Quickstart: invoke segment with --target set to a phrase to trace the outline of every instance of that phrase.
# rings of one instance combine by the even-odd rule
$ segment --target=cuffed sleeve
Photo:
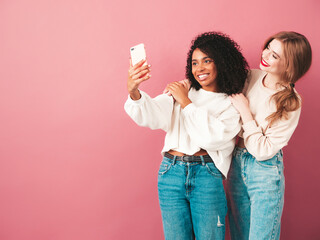
[[[152,98],[144,92],[140,90],[141,98],[138,100],[132,100],[129,95],[127,100],[124,106],[126,113],[140,126],[148,127],[152,129],[161,129],[167,132],[170,127],[173,108],[173,98],[165,94],[162,94],[154,98]]]
[[[259,126],[257,124],[255,120],[250,121],[246,123],[242,126],[244,131],[243,133],[244,141],[246,147],[250,154],[252,154],[256,159],[261,161],[269,159],[275,155],[278,151],[288,144],[288,142],[292,135],[298,123],[301,110],[301,108],[293,112],[289,112],[287,120],[280,120],[270,127],[264,130]]]

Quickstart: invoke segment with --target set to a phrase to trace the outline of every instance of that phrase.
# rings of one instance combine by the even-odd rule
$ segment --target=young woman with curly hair
[[[301,109],[301,100],[294,87],[296,82],[307,72],[311,65],[312,53],[308,40],[301,34],[294,32],[280,32],[267,39],[263,47],[260,65],[260,70],[252,70],[248,79],[248,84],[243,94],[232,95],[230,99],[240,113],[243,125],[238,144],[233,153],[233,159],[227,179],[230,229],[232,239],[239,240],[267,240],[280,238],[280,226],[284,200],[284,190],[283,157],[282,148],[286,146],[298,123]]]
[[[143,66],[145,60],[129,68],[128,87],[129,97],[125,104],[125,110],[138,125],[166,131],[165,143],[162,152],[163,158],[158,175],[158,190],[164,230],[165,238],[171,240],[184,240],[197,238],[197,240],[224,239],[225,231],[225,218],[227,211],[226,199],[222,181],[228,172],[235,143],[235,138],[240,130],[240,115],[232,105],[228,96],[242,91],[248,71],[248,64],[240,52],[237,44],[224,34],[215,32],[209,32],[199,35],[193,42],[187,58],[186,76],[191,80],[191,85],[178,82],[170,83],[167,88],[171,95],[163,94],[152,98],[144,92],[138,89],[140,83],[149,79],[150,65]]]

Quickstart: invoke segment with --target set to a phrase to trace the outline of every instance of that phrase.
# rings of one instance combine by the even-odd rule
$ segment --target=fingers
[[[146,61],[146,59],[142,60],[133,66],[132,65],[132,61],[130,58],[130,69],[134,70],[133,71],[141,67],[142,65],[143,67],[143,65]]]
[[[176,89],[175,86],[170,85],[170,86],[167,87],[168,93],[169,91],[172,95],[173,91],[174,93]]]
[[[184,87],[187,88],[188,87],[184,80],[178,82]]]
[[[141,61],[134,66],[132,66],[132,61],[130,58],[129,63],[130,66],[128,72],[129,77],[131,77],[138,72],[139,72],[139,66],[140,68],[143,64],[143,61]]]
[[[172,89],[169,91],[171,83],[169,85],[168,83],[165,89],[164,88],[163,94],[168,94],[166,95],[171,96],[172,95],[170,91],[172,91]]]
[[[143,77],[148,73],[151,71],[148,69],[144,70],[143,70],[137,73],[131,75],[131,79],[133,80],[137,80],[141,78],[142,77]]]
[[[178,91],[180,88],[185,88],[184,85],[178,82],[173,82],[169,84],[168,84],[166,88],[171,93]]]
[[[190,83],[188,79],[185,79],[177,82],[173,82],[168,84],[167,85],[163,92],[165,94],[167,93],[170,97],[172,94],[172,92],[174,92],[178,90],[178,88],[182,87],[188,90],[190,89]]]
[[[127,85],[129,93],[130,93],[138,88],[141,82],[148,80],[151,76],[149,73],[151,71],[150,67],[152,66],[150,65],[145,65],[143,64],[147,61],[145,60],[143,60],[136,64],[137,65],[132,66],[132,63],[131,58],[129,61],[130,67],[128,71],[128,78]]]
[[[239,94],[232,94],[228,96],[229,100],[233,103],[239,98]]]
[[[229,96],[229,98],[232,104],[236,106],[244,105],[248,105],[248,99],[243,95],[245,94],[240,93],[238,94],[233,94]]]
[[[245,96],[241,93],[236,93],[238,94],[232,94],[228,97],[231,98],[236,99],[237,98],[241,98]]]
[[[169,84],[168,83],[167,87],[172,87],[176,88],[179,87],[183,87],[183,84],[179,82],[173,82]]]
[[[167,85],[165,89],[166,92],[168,90],[166,89],[170,86],[183,86],[183,85],[182,81],[178,81],[180,82],[172,82],[168,84]]]
[[[191,85],[189,81],[189,80],[186,79],[186,80],[179,81],[183,84],[183,86],[189,90]]]
[[[169,93],[168,92],[168,91],[167,87],[163,90],[163,94]]]
[[[140,78],[137,80],[136,81],[136,82],[138,85],[142,82],[147,80],[152,76],[149,74],[145,75],[144,77]]]
[[[129,75],[135,74],[141,71],[151,67],[151,65],[144,65],[144,66],[137,68],[134,67],[130,68],[128,72],[129,72]]]
[[[136,80],[140,78],[145,76],[145,75],[151,71],[150,67],[151,67],[150,65],[146,65],[144,66],[139,68],[133,71],[130,71],[129,69],[129,78],[133,79],[131,80]]]

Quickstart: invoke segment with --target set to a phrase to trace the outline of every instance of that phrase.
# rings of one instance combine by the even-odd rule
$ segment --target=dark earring
[[[294,83],[290,83],[290,85],[293,89],[295,86],[295,84]]]

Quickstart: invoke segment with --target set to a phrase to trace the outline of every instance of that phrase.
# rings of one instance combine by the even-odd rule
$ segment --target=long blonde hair
[[[288,112],[297,110],[301,105],[301,101],[294,89],[294,85],[309,69],[311,65],[312,59],[312,52],[311,47],[308,41],[304,35],[294,32],[290,32],[282,31],[268,38],[264,44],[263,49],[266,49],[271,41],[275,39],[279,40],[282,44],[285,64],[285,70],[281,77],[282,81],[280,84],[284,86],[284,89],[272,95],[271,100],[275,102],[277,110],[265,119],[269,121],[269,127],[278,120],[283,118],[288,119]]]

